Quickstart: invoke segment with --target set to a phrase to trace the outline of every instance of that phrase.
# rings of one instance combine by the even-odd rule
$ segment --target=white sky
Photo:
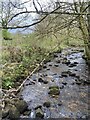
[[[59,1],[63,2],[61,1],[66,2],[73,2],[86,1],[90,1],[88,0],[37,0],[40,4],[42,5],[46,5],[47,3],[51,3],[51,4],[55,2],[55,1]],[[28,10],[28,7],[30,10],[30,6],[28,3],[26,5]],[[34,0],[30,0],[31,2],[31,6],[33,6],[33,1]],[[20,0],[23,2],[29,1],[27,0]],[[35,7],[31,7],[33,11],[34,8]],[[37,6],[38,8],[39,10],[39,5]],[[34,1],[37,1],[35,0]],[[36,2],[36,3],[37,3],[38,2]]]

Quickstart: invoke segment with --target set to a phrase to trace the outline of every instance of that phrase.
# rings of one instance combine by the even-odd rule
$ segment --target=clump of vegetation
[[[3,29],[2,32],[2,38],[5,40],[12,40],[10,34],[7,29]]]
[[[18,44],[20,45],[19,47],[12,45],[15,44],[13,40],[12,41],[11,46],[9,43],[8,46],[4,40],[4,43],[3,44],[7,46],[3,46],[4,50],[3,48],[4,53],[2,57],[3,70],[2,81],[2,87],[6,89],[8,89],[12,87],[17,87],[29,74],[36,66],[37,64],[41,62],[44,57],[46,56],[47,50],[44,48],[42,48],[36,45],[32,46],[33,45],[28,45],[27,43],[23,44],[23,46],[22,48],[22,44]],[[46,58],[49,59],[51,58]]]

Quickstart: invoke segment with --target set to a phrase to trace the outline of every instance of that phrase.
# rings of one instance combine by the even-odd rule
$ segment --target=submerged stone
[[[43,81],[44,84],[48,84],[48,81],[46,80]]]
[[[36,117],[41,118],[43,118],[44,117],[44,113],[43,113],[42,109],[38,108],[36,111]]]
[[[79,81],[76,81],[77,86],[78,85],[81,85],[83,83]]]
[[[17,108],[13,105],[14,106],[10,106],[9,113],[9,118],[12,120],[19,119],[20,115],[20,113]]]
[[[53,55],[55,59],[57,57],[59,56],[56,54]]]
[[[51,106],[51,103],[48,101],[44,103],[43,106],[47,107],[47,108]]]
[[[59,65],[57,64],[53,65],[56,67],[59,67]]]
[[[43,78],[40,77],[38,80],[38,82],[43,82]]]
[[[74,73],[70,72],[69,75],[70,76],[75,77],[76,75],[76,73]]]
[[[52,86],[48,88],[50,89],[49,90],[48,94],[52,96],[53,95],[59,95],[60,94],[59,87],[57,86]]]
[[[44,69],[48,67],[46,66],[45,64],[43,67]]]
[[[73,67],[78,66],[76,64],[72,63],[69,65],[69,67]]]
[[[15,102],[15,105],[17,109],[18,109],[20,113],[23,113],[26,109],[27,111],[27,107],[28,107],[26,102],[22,100],[19,100]]]
[[[61,73],[61,76],[64,77],[68,77],[68,75],[67,71],[65,71]]]
[[[6,106],[3,110],[2,108],[2,118],[6,118],[7,117],[9,113],[9,110]]]

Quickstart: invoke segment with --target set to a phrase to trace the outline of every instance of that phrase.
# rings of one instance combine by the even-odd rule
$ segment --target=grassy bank
[[[26,35],[20,34],[15,34],[11,36],[12,40],[2,40],[2,61],[1,61],[3,66],[3,70],[0,74],[2,75],[2,86],[4,89],[8,89],[12,87],[17,87],[29,74],[37,65],[45,57],[48,52],[52,51],[52,50],[57,44],[61,44],[53,51],[56,51],[67,47],[74,46],[83,46],[83,42],[79,39],[77,39],[77,40],[68,36],[68,37],[64,35],[57,35],[58,40],[53,36],[47,37],[40,39],[33,33],[31,34]],[[51,59],[52,56],[50,56],[45,59]]]

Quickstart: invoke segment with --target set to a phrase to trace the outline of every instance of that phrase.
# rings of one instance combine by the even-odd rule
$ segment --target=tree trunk
[[[90,61],[90,15],[87,16],[88,24],[88,44],[86,50],[87,48],[87,56],[89,63]],[[90,0],[88,3],[89,8],[88,6],[88,13],[90,13]]]
[[[90,61],[90,30],[89,32],[90,28],[90,22],[89,24],[90,20],[90,15],[89,17],[88,24],[88,28],[85,21],[85,18],[82,16],[80,16],[79,19],[79,23],[81,31],[83,36],[85,48],[85,53],[87,57],[87,60]]]

